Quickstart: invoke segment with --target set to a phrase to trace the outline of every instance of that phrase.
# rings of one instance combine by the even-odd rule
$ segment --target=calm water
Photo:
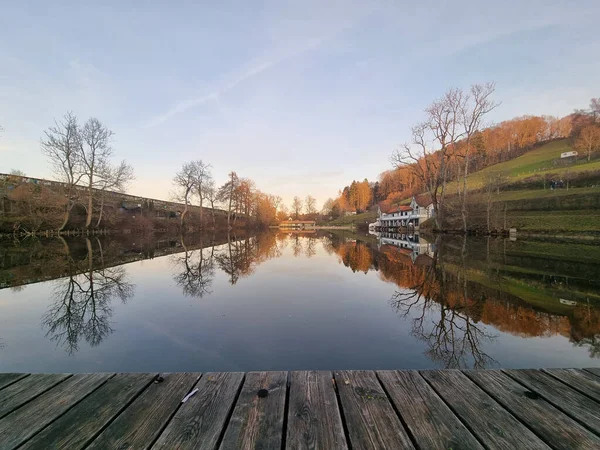
[[[0,372],[203,371],[326,369],[368,369],[506,367],[577,367],[600,366],[600,251],[592,245],[453,238],[432,242],[399,236],[370,236],[328,232],[293,234],[270,232],[252,236],[194,236],[139,240],[131,237],[93,239],[0,242]]]

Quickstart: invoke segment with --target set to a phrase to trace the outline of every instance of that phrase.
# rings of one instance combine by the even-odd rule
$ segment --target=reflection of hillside
[[[66,239],[60,238],[32,239],[19,243],[9,243],[0,247],[0,288],[15,287],[38,282],[51,280],[71,275],[73,268],[69,265],[71,260],[87,259],[87,246],[85,238],[74,238]],[[184,251],[179,236],[164,236],[159,238],[120,235],[91,237],[93,244],[105,247],[104,259],[93,258],[93,269],[105,268],[177,253]],[[208,244],[219,245],[227,242],[227,235],[220,235],[212,236],[208,239],[194,234],[186,236],[186,244],[188,250],[196,249]]]
[[[436,243],[440,250],[432,256],[428,254],[415,255],[413,250],[388,244],[380,245],[379,249],[362,241],[332,237],[330,244],[343,263],[354,271],[376,270],[382,280],[396,284],[401,289],[392,304],[401,313],[406,313],[410,306],[412,318],[417,306],[427,310],[416,315],[420,317],[431,313],[431,301],[436,302],[438,308],[445,309],[436,326],[443,328],[449,314],[459,314],[463,323],[461,333],[479,323],[492,325],[500,331],[524,337],[533,337],[559,335],[567,337],[577,344],[585,342],[593,353],[600,350],[600,309],[588,300],[578,301],[574,306],[562,303],[555,297],[542,296],[542,288],[554,285],[556,293],[557,276],[547,273],[541,276],[543,282],[541,286],[514,279],[514,272],[510,278],[498,266],[504,257],[500,251],[493,252],[479,241],[474,248],[468,248],[459,241],[448,240],[450,244]],[[580,276],[578,286],[587,285],[593,296],[598,296],[597,284]],[[555,261],[552,265],[568,271],[566,262]],[[522,290],[514,289],[515,283],[522,286]],[[503,241],[496,241],[493,245],[503,245]],[[417,325],[416,334],[423,333]],[[521,270],[527,273],[529,269],[525,266]],[[588,268],[586,272],[592,272],[595,268]]]

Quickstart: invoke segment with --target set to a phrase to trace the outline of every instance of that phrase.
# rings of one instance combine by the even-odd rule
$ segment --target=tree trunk
[[[211,200],[211,212],[212,216],[213,228],[214,230],[216,227],[216,220],[215,215],[214,202],[215,201]]]
[[[58,230],[59,232],[64,230],[68,223],[70,218],[70,211],[72,207],[71,198],[72,191],[72,187],[70,186],[67,191],[67,202],[65,207],[65,211],[64,215],[63,222],[59,228]]]
[[[227,221],[228,229],[231,229],[230,223],[231,213],[232,202],[234,185],[234,178],[232,174],[231,181],[231,186],[229,195],[229,199],[228,212]]]
[[[200,228],[204,227],[203,226],[203,197],[202,188],[200,187],[198,191],[200,204],[199,203],[200,209]]]
[[[188,212],[188,209],[187,200],[185,204],[184,210],[181,214],[180,221],[180,228],[183,229],[185,216],[186,216]]]
[[[491,200],[492,199],[488,200],[487,209],[487,230],[489,234],[491,231],[490,219],[491,207],[492,203]]]
[[[64,214],[63,222],[59,228],[58,230],[59,232],[64,230],[69,220],[70,216],[70,210],[68,206],[68,204]]]
[[[467,151],[465,155],[465,159],[463,175],[463,193],[461,212],[463,224],[463,231],[466,235],[467,231],[467,187],[467,178],[469,162],[469,145],[467,142]]]
[[[93,211],[92,210],[93,206],[92,193],[92,188],[90,184],[88,195],[87,209],[86,220],[85,225],[86,229],[89,229],[91,224]]]
[[[99,228],[103,217],[104,198],[104,190],[102,190],[101,193],[101,199],[99,215],[98,220],[96,226],[96,228]]]

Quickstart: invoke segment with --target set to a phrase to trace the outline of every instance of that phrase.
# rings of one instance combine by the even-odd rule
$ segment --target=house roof
[[[421,207],[427,207],[432,204],[431,194],[423,193],[425,194],[420,194],[416,195],[413,197],[417,205]]]
[[[411,211],[414,209],[407,205],[400,205],[398,206],[393,206],[387,211],[381,211],[385,213],[385,214],[389,214],[399,212],[407,211]]]

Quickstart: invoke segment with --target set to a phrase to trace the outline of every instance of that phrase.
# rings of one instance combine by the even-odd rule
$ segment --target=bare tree
[[[210,171],[210,164],[206,164],[201,160],[197,160],[195,164],[196,188],[199,199],[200,213],[200,226],[203,227],[203,201],[208,199],[209,192],[207,190],[210,186],[212,179],[212,175]],[[214,213],[213,216],[214,219]]]
[[[109,165],[109,160],[112,154],[112,149],[110,145],[110,140],[114,133],[106,127],[97,118],[89,118],[81,130],[80,149],[80,158],[86,182],[87,192],[86,220],[85,225],[88,230],[91,226],[93,211],[94,189],[98,187],[98,173],[105,167]]]
[[[180,227],[183,228],[185,218],[188,213],[191,199],[195,189],[197,180],[196,175],[196,166],[195,162],[188,162],[183,165],[180,171],[177,172],[173,180],[176,190],[174,197],[177,201],[184,203],[184,210],[181,214],[180,219]]]
[[[124,192],[126,190],[128,183],[135,179],[133,168],[124,161],[123,161],[117,166],[113,166],[109,164],[101,165],[97,172],[96,179],[97,177],[97,192],[100,198],[100,203],[97,223],[96,224],[96,228],[100,227],[101,222],[103,218],[104,212],[105,193],[108,191]]]
[[[211,178],[205,185],[204,189],[205,197],[209,203],[211,207],[211,213],[212,219],[213,229],[216,227],[215,204],[217,201],[217,191],[214,180]]]
[[[310,195],[307,195],[306,199],[305,200],[305,209],[307,214],[311,215],[316,213],[317,212],[316,205],[316,199]]]
[[[73,113],[68,112],[64,117],[62,122],[55,121],[55,125],[50,127],[44,132],[45,136],[41,141],[42,152],[49,158],[57,177],[65,186],[65,201],[63,222],[59,228],[61,232],[66,226],[70,217],[70,213],[76,202],[76,186],[85,174],[80,156],[81,140],[76,117]]]
[[[392,155],[392,162],[396,168],[409,167],[413,174],[427,190],[431,197],[434,210],[434,218],[437,228],[441,228],[442,224],[441,220],[439,194],[442,187],[441,165],[440,160],[446,156],[436,152],[428,145],[426,135],[428,127],[427,123],[421,123],[412,127],[411,131],[412,135],[412,139],[411,143],[406,143]]]
[[[491,212],[493,205],[495,196],[499,195],[501,188],[505,181],[505,178],[503,174],[498,172],[492,172],[487,176],[485,181],[484,190],[486,201],[486,206],[487,228],[488,233],[492,232],[491,231]]]
[[[294,214],[296,221],[299,217],[303,206],[302,201],[299,196],[295,196],[292,203],[291,210]]]
[[[500,104],[493,101],[491,97],[495,90],[495,83],[490,82],[483,85],[477,84],[471,86],[470,93],[466,95],[465,99],[459,112],[460,116],[459,119],[463,127],[464,141],[463,170],[463,181],[461,211],[463,226],[463,230],[466,234],[468,228],[467,219],[467,177],[468,175],[473,136],[480,131],[483,124],[484,117]]]
[[[590,109],[593,117],[594,123],[596,123],[600,117],[600,98],[592,98],[590,101]],[[0,130],[1,132],[1,128],[0,126]]]
[[[232,171],[229,175],[229,181],[222,185],[219,189],[217,198],[220,201],[228,204],[228,210],[227,221],[228,229],[231,229],[231,213],[235,195],[239,182],[236,172]]]
[[[335,205],[335,202],[331,197],[324,202],[321,212],[324,215],[330,215]]]
[[[11,169],[9,173],[11,175],[20,177],[24,177],[26,176],[25,172],[22,171],[18,169]]]

